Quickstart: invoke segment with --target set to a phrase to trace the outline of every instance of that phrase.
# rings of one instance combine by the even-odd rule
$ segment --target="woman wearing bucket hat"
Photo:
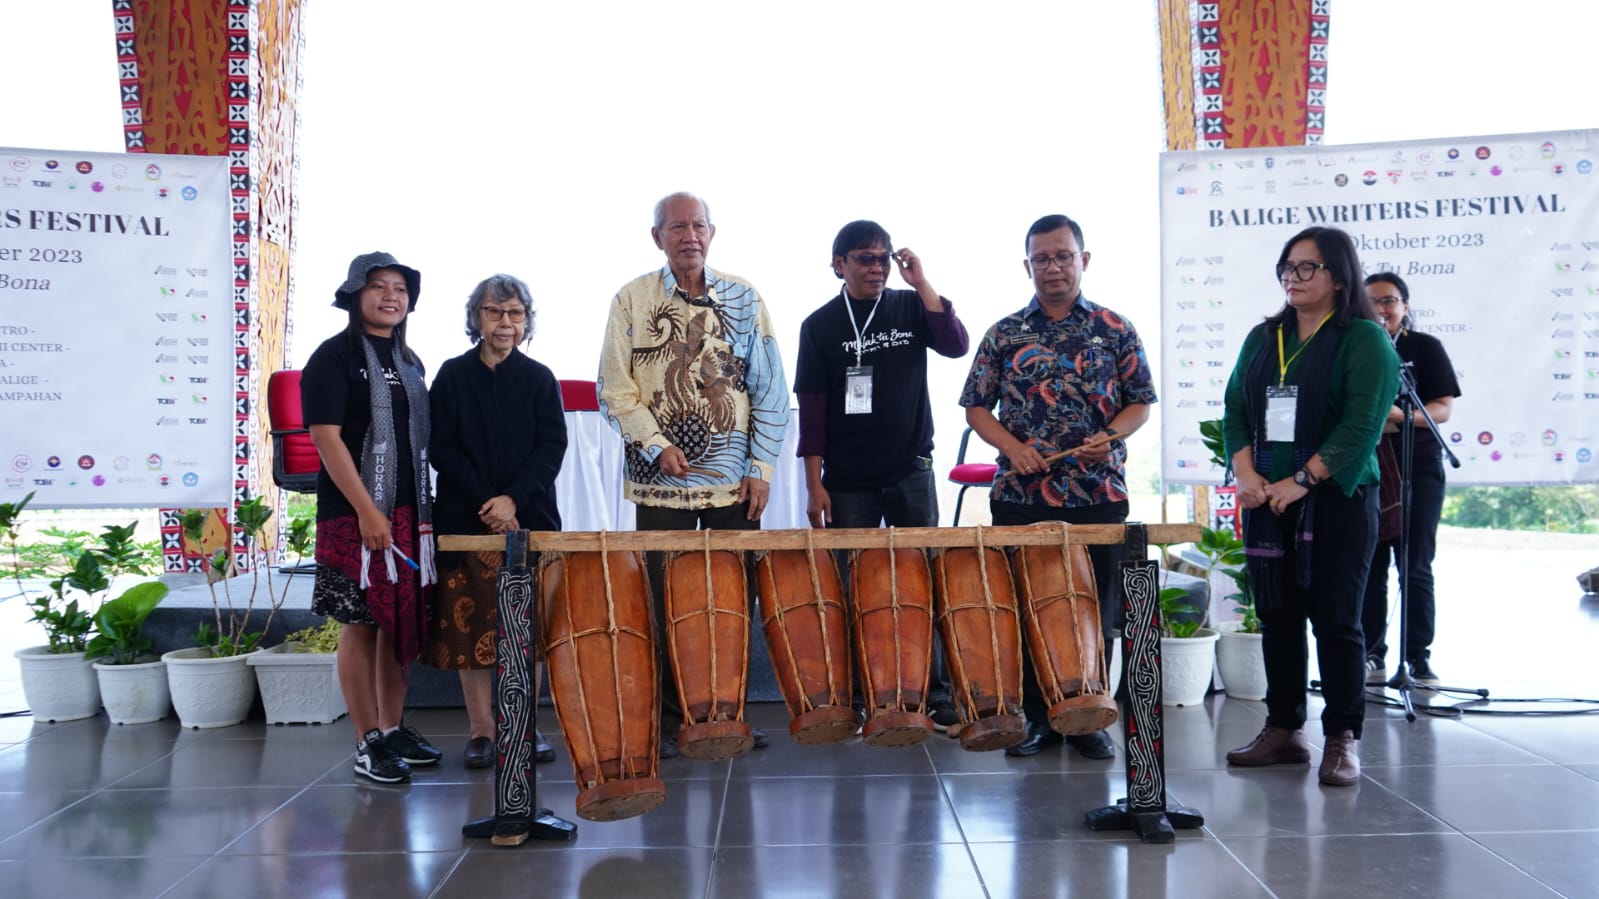
[[[408,665],[419,656],[427,624],[426,589],[435,581],[428,472],[429,406],[421,362],[406,344],[406,318],[417,302],[421,276],[386,253],[374,252],[355,257],[333,303],[350,315],[346,330],[322,343],[307,361],[302,376],[303,415],[320,456],[314,611],[344,623],[337,660],[340,684],[358,736],[355,774],[382,783],[408,782],[413,765],[435,765],[443,754],[402,721]]]
[[[465,331],[474,346],[441,365],[431,391],[431,460],[438,473],[437,526],[445,533],[499,534],[521,528],[550,531],[562,528],[554,484],[565,454],[567,435],[559,382],[550,369],[516,349],[532,337],[534,315],[530,293],[524,281],[500,273],[483,280],[466,299]],[[437,668],[458,670],[471,728],[463,763],[471,769],[493,766],[495,715],[492,686],[496,653],[497,575],[503,552],[452,552],[439,555],[440,579],[426,661]],[[554,761],[554,750],[536,730],[535,756],[539,762]],[[535,668],[534,695],[538,693],[538,674]]]

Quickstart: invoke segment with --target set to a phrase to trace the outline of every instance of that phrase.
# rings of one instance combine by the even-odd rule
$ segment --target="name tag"
[[[846,368],[845,403],[845,414],[870,414],[872,410],[872,366],[852,366]]]
[[[1298,390],[1296,386],[1288,386],[1268,387],[1266,391],[1266,440],[1273,442],[1294,442]]]

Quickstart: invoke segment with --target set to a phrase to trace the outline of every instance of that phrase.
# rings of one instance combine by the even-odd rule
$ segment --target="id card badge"
[[[1266,410],[1266,440],[1272,442],[1293,442],[1295,433],[1295,420],[1297,401],[1297,386],[1287,386],[1267,387],[1266,392],[1267,405]]]
[[[846,368],[845,414],[870,414],[872,410],[872,366],[854,366]]]

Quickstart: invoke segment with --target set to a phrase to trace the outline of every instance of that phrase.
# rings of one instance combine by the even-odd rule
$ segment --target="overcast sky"
[[[438,3],[361,0],[307,2],[291,366],[343,324],[329,301],[353,254],[384,248],[423,272],[423,291],[410,334],[431,370],[466,347],[460,310],[477,280],[501,270],[529,281],[539,321],[530,352],[564,377],[594,377],[607,302],[622,283],[663,263],[648,234],[653,202],[672,190],[692,190],[709,200],[718,230],[708,263],[752,280],[769,302],[790,377],[800,321],[839,290],[828,264],[831,239],[845,221],[872,217],[923,258],[930,278],[977,337],[1031,296],[1021,248],[1026,227],[1038,216],[1061,211],[1081,220],[1092,256],[1085,293],[1129,316],[1144,336],[1159,374],[1157,157],[1164,143],[1154,2],[1016,2],[984,6],[939,2],[756,4],[746,2],[533,4],[456,1],[441,18]],[[1599,30],[1599,3],[1341,0],[1332,3],[1328,144],[1593,128],[1591,39]],[[109,151],[122,149],[110,3],[77,0],[50,4],[5,3],[0,22],[0,145]],[[955,401],[970,362],[936,359],[930,364],[941,470],[952,463],[963,420]],[[1156,423],[1132,440],[1140,487],[1155,472]],[[1281,301],[1263,279],[1262,314]]]

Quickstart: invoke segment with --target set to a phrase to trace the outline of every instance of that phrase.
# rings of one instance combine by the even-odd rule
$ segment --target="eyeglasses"
[[[879,255],[867,254],[853,254],[849,257],[857,264],[865,267],[880,266],[889,267],[893,259],[893,255],[889,253]]]
[[[1057,265],[1063,270],[1070,267],[1079,254],[1075,252],[1063,252],[1052,256],[1039,255],[1031,257],[1029,261],[1034,270],[1042,271],[1047,270],[1052,262]]]
[[[527,310],[523,307],[516,307],[508,309],[496,306],[485,305],[480,307],[480,311],[488,321],[497,322],[504,317],[515,323],[523,322],[527,316]]]
[[[1380,307],[1387,307],[1400,305],[1403,301],[1401,299],[1393,297],[1372,299],[1374,305]]]
[[[1284,281],[1289,271],[1293,272],[1293,280],[1300,282],[1306,282],[1312,279],[1317,271],[1330,269],[1327,264],[1306,261],[1297,263],[1282,262],[1277,265],[1275,271],[1279,281]]]

